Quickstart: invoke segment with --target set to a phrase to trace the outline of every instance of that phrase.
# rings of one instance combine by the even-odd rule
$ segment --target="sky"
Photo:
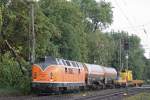
[[[104,0],[111,2],[113,7],[113,23],[108,30],[108,31],[113,30],[117,31],[120,30],[120,31],[123,30],[129,33],[130,34],[135,34],[141,38],[141,44],[145,50],[145,52],[144,54],[146,58],[150,58],[150,11],[149,13],[150,7],[150,0]],[[100,0],[95,0],[98,1]]]

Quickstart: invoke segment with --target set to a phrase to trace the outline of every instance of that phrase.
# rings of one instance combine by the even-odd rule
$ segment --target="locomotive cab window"
[[[57,59],[58,63],[58,64],[63,65],[64,65],[62,61],[62,59]]]
[[[70,66],[73,66],[74,67],[71,60],[70,62],[69,60]]]
[[[73,67],[77,67],[76,66],[75,62],[72,62]]]
[[[71,65],[69,61],[66,61],[66,63],[68,66],[72,66]]]
[[[77,63],[79,69],[80,68],[82,67],[80,62]]]
[[[63,65],[67,65],[64,60],[63,61],[62,59]]]
[[[78,63],[76,63],[77,67],[79,67]]]
[[[78,63],[79,67],[82,67],[82,64],[80,62]]]

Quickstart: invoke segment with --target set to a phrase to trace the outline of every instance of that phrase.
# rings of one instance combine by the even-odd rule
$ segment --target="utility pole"
[[[122,70],[122,45],[121,41],[121,37],[120,35],[119,47],[119,59],[120,71]]]
[[[34,22],[34,2],[31,2],[31,25],[32,29],[31,27],[32,31],[31,34],[32,32],[32,36],[31,40],[32,38],[31,43],[32,41],[31,46],[31,63],[34,63],[35,61],[35,44],[36,46],[35,39],[35,35]]]

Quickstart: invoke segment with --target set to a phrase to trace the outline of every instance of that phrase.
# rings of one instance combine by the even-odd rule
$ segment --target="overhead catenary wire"
[[[134,29],[135,27],[135,29],[138,28],[138,29],[141,28],[145,27],[150,26],[150,22],[148,23],[135,26],[125,27],[119,27],[117,28],[126,29]]]
[[[148,23],[141,24],[136,26],[132,24],[132,22],[122,8],[117,0],[114,0],[114,2],[116,5],[118,9],[121,14],[121,16],[123,16],[126,21],[127,22],[129,26],[123,27],[119,26],[115,28],[117,29],[126,30],[130,30],[134,32],[132,33],[146,33],[144,34],[148,33],[146,28],[148,27],[146,26],[150,26],[150,21],[148,21]],[[119,1],[123,3],[121,4],[124,4],[126,7],[127,3],[126,1],[121,1],[123,0]],[[111,2],[111,0],[107,0],[105,1]],[[120,24],[123,25],[123,24],[124,23]]]
[[[122,8],[119,4],[117,0],[114,0],[114,1],[116,5],[119,9],[119,10],[122,14],[130,26],[133,27],[134,26],[127,16]],[[138,33],[136,29],[131,29],[136,33]]]
[[[132,16],[134,18],[132,19],[131,19],[127,13],[125,12],[124,7],[126,7],[128,3],[129,2],[127,2],[123,0],[124,1],[120,0],[122,1],[118,0],[114,0],[112,1],[116,4],[114,4],[116,7],[119,13],[118,12],[117,15],[119,14],[120,17],[121,15],[123,19],[124,17],[125,22],[127,22],[127,24],[122,23],[119,27],[119,24],[116,28],[115,26],[115,29],[126,31],[128,32],[130,31],[129,35],[130,33],[130,35],[133,34],[137,34],[140,38],[141,36],[145,39],[142,40],[143,42],[146,38],[146,40],[148,40],[150,36],[149,35],[150,21],[148,21],[145,23],[138,25],[133,24],[133,22],[135,22],[135,20],[133,21],[133,19],[135,19],[137,19]],[[113,0],[106,0],[110,2]],[[146,50],[144,45],[143,47],[146,51],[147,49]],[[113,30],[111,29],[109,30],[107,31],[109,31]]]
[[[146,28],[145,27],[150,25],[150,22],[143,24],[135,26],[134,26],[127,16],[126,15],[124,11],[120,5],[119,4],[117,0],[114,0],[116,4],[117,7],[118,5],[119,10],[123,15],[127,22],[129,23],[130,27],[121,27],[117,29],[121,29],[125,30],[129,29],[133,31],[135,31],[133,32],[140,34],[138,33],[144,33],[147,37],[148,39],[148,34],[146,33],[148,33]],[[123,4],[124,4],[124,3],[122,0]],[[139,30],[140,30],[140,31],[139,32]],[[141,32],[141,31],[142,31],[143,32]]]

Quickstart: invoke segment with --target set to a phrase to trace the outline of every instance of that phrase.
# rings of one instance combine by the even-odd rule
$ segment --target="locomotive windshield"
[[[56,58],[50,57],[41,57],[43,58],[39,58],[36,62],[38,64],[45,64],[43,63],[52,64],[57,64]]]
[[[39,61],[37,62],[42,63],[46,63],[53,64],[57,64],[56,60],[57,59],[50,56],[48,57],[39,58]]]
[[[37,64],[41,66],[42,69],[45,69],[47,66],[52,65],[56,65],[57,64],[56,59],[57,58],[49,57],[42,57],[44,58],[39,58],[36,62]]]

